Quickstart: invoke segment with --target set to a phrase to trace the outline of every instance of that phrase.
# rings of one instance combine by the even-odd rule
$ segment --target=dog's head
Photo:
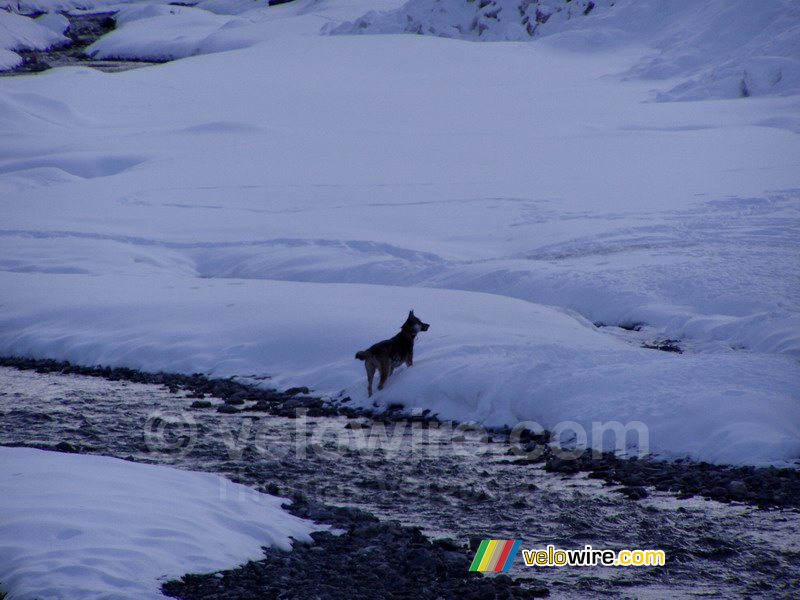
[[[429,324],[425,323],[415,316],[413,310],[411,310],[406,321],[402,327],[402,329],[412,332],[413,335],[415,335],[421,331],[427,331],[429,328]]]

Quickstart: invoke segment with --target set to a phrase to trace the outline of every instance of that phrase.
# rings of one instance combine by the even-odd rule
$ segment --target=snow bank
[[[140,464],[104,457],[64,454],[33,449],[0,447],[0,479],[4,491],[0,499],[0,583],[9,600],[41,598],[162,598],[160,584],[190,572],[196,573],[229,568],[261,556],[263,546],[289,551],[294,541],[309,542],[316,526],[285,512],[280,506],[283,501],[213,475]]]
[[[64,286],[58,280],[64,275],[3,273],[0,282],[11,291],[0,319],[0,354],[45,355],[78,363],[133,367],[150,371],[206,372],[216,376],[270,376],[269,384],[283,388],[302,384],[367,407],[401,403],[410,408],[430,408],[444,419],[476,420],[488,425],[512,425],[531,420],[548,429],[570,420],[591,433],[594,423],[642,421],[649,431],[649,450],[661,457],[689,456],[720,463],[780,463],[783,459],[800,455],[800,407],[794,397],[800,381],[792,359],[749,354],[677,355],[645,349],[607,335],[577,316],[501,296],[454,291],[360,285],[158,277],[69,277],[74,285]],[[363,364],[353,358],[355,352],[396,333],[410,308],[432,327],[419,336],[413,367],[395,372],[385,390],[368,399]],[[48,289],[60,289],[57,307],[48,301]],[[604,447],[613,449],[615,440],[607,439]]]
[[[8,11],[0,10],[0,70],[9,70],[19,65],[23,60],[15,51],[45,50],[51,47],[67,43],[70,41],[63,34],[64,29],[59,30],[57,18],[44,16],[38,19],[34,19]]]
[[[206,0],[193,6],[177,6],[165,3],[145,2],[122,8],[117,15],[118,28],[103,37],[88,48],[86,53],[100,59],[169,60],[203,54],[247,48],[272,39],[294,34],[315,35],[324,24],[350,17],[361,10],[362,3],[297,1],[272,7],[265,1],[242,0],[235,2],[216,0]],[[399,0],[383,0],[379,5],[394,6]]]
[[[86,53],[96,58],[105,59],[133,59],[163,61],[186,57],[203,53],[206,39],[220,30],[241,27],[247,25],[247,21],[234,17],[219,15],[195,7],[148,4],[125,7],[117,14],[117,28],[87,48]]]

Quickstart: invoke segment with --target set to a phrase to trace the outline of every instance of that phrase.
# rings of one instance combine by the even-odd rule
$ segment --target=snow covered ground
[[[673,2],[667,19],[652,1],[601,3],[585,17],[552,21],[553,31],[524,42],[481,43],[421,35],[340,35],[369,11],[397,12],[402,2],[300,1],[268,9],[265,2],[204,2],[192,9],[137,2],[122,8],[120,29],[95,43],[93,52],[130,57],[188,57],[171,63],[113,75],[76,67],[0,81],[0,353],[64,359],[80,363],[271,378],[274,386],[307,385],[317,393],[361,404],[401,402],[451,418],[497,424],[531,420],[549,429],[567,421],[590,433],[594,422],[643,422],[655,454],[733,463],[782,464],[800,458],[800,286],[797,255],[800,214],[800,107],[796,42],[800,19],[794,2]],[[363,366],[353,354],[396,332],[410,308],[432,327],[418,338],[414,367],[396,371],[385,390],[368,400]],[[641,348],[641,341],[680,340],[682,355]],[[642,323],[638,333],[615,328]]]
[[[42,598],[163,598],[159,586],[188,572],[206,572],[224,568],[262,557],[264,545],[290,551],[294,541],[311,542],[310,533],[319,527],[283,511],[280,500],[208,473],[188,472],[160,466],[138,464],[106,457],[73,455],[27,448],[0,447],[0,478],[3,482],[3,493],[0,499],[0,579],[11,600]]]

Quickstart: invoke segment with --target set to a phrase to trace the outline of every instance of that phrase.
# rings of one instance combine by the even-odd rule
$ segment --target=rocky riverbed
[[[739,468],[587,456],[571,461],[554,456],[541,436],[523,434],[509,441],[509,431],[486,431],[477,424],[440,423],[425,413],[409,414],[401,406],[381,415],[312,397],[306,389],[272,392],[251,381],[209,379],[200,375],[148,374],[126,369],[85,368],[60,362],[5,358],[0,369],[0,443],[100,454],[218,473],[256,489],[293,499],[292,511],[335,528],[315,535],[316,544],[298,547],[290,554],[268,551],[264,559],[223,573],[188,575],[164,586],[164,592],[180,598],[315,597],[329,598],[462,597],[486,598],[606,596],[613,597],[790,597],[800,585],[800,478],[796,470]],[[559,548],[662,549],[667,556],[665,567],[526,567],[519,556],[508,575],[481,575],[467,571],[480,539],[521,539],[523,548]]]

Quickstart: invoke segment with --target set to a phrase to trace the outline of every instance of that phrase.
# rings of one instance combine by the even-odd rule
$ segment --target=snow
[[[480,2],[442,2],[438,0],[410,0],[400,8],[386,11],[372,11],[354,21],[325,27],[328,33],[339,34],[412,33],[482,41],[521,41],[553,35],[551,42],[567,48],[588,50],[618,46],[633,42],[644,43],[651,50],[626,72],[627,76],[657,81],[681,76],[681,83],[656,94],[658,100],[691,100],[759,95],[794,95],[800,92],[800,5],[793,0],[764,0],[754,6],[751,0],[665,2],[660,0],[487,0]]]
[[[212,474],[187,472],[165,467],[133,463],[106,457],[74,455],[33,449],[0,447],[0,478],[4,489],[0,501],[0,580],[9,600],[64,598],[98,599],[103,598],[163,598],[159,586],[188,572],[205,572],[231,567],[262,556],[264,546],[290,551],[294,541],[311,542],[310,533],[319,527],[287,513],[280,507],[283,500],[255,491]]]
[[[373,11],[390,15],[401,2],[299,2],[268,8],[261,4],[205,2],[190,10],[151,3],[130,4],[120,28],[95,46],[123,48],[137,56],[193,56],[172,63],[116,74],[74,67],[0,81],[0,206],[0,353],[51,357],[80,363],[269,378],[272,386],[304,385],[333,400],[380,407],[396,401],[453,419],[512,425],[527,419],[549,429],[571,421],[590,433],[595,422],[645,423],[654,455],[739,464],[794,464],[800,456],[800,288],[796,261],[800,195],[800,99],[791,81],[796,11],[790,2],[671,3],[665,16],[652,1],[601,3],[587,16],[548,20],[554,31],[525,42],[482,43],[420,35],[324,35]],[[418,338],[414,367],[398,369],[383,391],[367,399],[364,368],[354,353],[394,334],[411,308],[432,327]],[[786,63],[785,87],[754,85],[750,98],[725,92],[740,59],[766,64]],[[678,339],[683,355],[641,348],[641,342]],[[617,328],[639,324],[638,333]]]
[[[8,11],[0,10],[0,71],[9,70],[17,66],[22,62],[22,58],[14,50],[42,50],[67,43],[68,39],[58,30],[56,18],[46,18],[34,19]]]
[[[220,30],[244,26],[248,23],[240,19],[215,14],[201,9],[184,6],[170,6],[148,4],[125,7],[118,13],[117,28],[87,48],[86,52],[91,56],[102,59],[117,58],[129,58],[160,61],[186,57],[203,53],[203,46],[208,37]]]

